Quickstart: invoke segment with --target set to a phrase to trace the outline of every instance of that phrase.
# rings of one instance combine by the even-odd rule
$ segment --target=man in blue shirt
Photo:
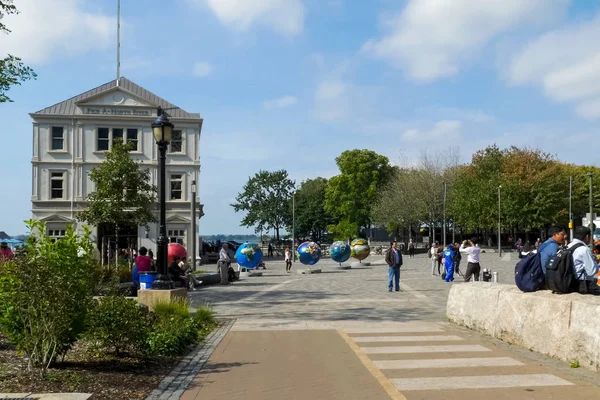
[[[450,282],[454,280],[454,253],[452,244],[448,244],[447,249],[442,253],[443,257],[444,267],[446,271],[445,281]]]
[[[551,226],[548,231],[550,238],[543,243],[538,249],[540,256],[541,266],[544,273],[545,274],[548,265],[552,257],[553,257],[557,254],[559,246],[565,245],[564,244],[567,236],[566,229],[560,226]]]
[[[399,283],[400,279],[400,268],[403,263],[402,256],[401,252],[397,249],[397,245],[396,241],[391,242],[391,247],[387,251],[385,255],[385,260],[389,267],[388,270],[388,289],[391,293],[395,283],[395,290],[400,292],[400,287]]]

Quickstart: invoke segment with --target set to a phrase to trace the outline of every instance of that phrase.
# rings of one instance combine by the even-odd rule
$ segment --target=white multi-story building
[[[31,114],[33,121],[32,184],[32,213],[34,218],[45,222],[49,234],[58,238],[64,235],[66,226],[70,224],[80,229],[82,225],[76,218],[78,211],[85,210],[87,195],[95,190],[89,178],[90,171],[105,159],[105,151],[110,150],[114,140],[118,138],[125,142],[134,143],[135,150],[131,152],[132,157],[151,172],[152,183],[158,186],[158,150],[150,125],[157,117],[157,110],[160,106],[175,126],[172,139],[167,152],[166,168],[167,180],[167,233],[170,241],[182,244],[190,251],[193,239],[197,241],[197,248],[199,252],[198,234],[191,231],[192,180],[199,184],[200,159],[199,142],[203,120],[199,114],[187,112],[123,77]],[[144,246],[156,252],[156,242],[158,235],[158,224],[151,224],[148,230],[144,227],[129,227],[120,233],[119,248],[126,248],[128,237],[132,246]],[[93,227],[93,233],[100,249],[108,243],[115,244],[114,228],[107,226]],[[203,207],[198,200],[200,194],[196,193],[197,219],[203,215]],[[155,214],[158,219],[158,203]]]

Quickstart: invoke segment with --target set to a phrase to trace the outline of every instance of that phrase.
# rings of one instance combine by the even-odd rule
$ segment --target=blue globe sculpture
[[[253,269],[257,267],[262,260],[263,255],[261,250],[257,244],[244,243],[238,247],[235,255],[237,263],[242,267],[248,269]]]
[[[349,244],[345,242],[341,241],[335,241],[330,247],[330,251],[332,260],[339,263],[343,263],[349,259],[351,254],[351,248]]]
[[[297,250],[297,256],[300,262],[305,265],[313,265],[317,263],[320,259],[321,255],[321,250],[319,246],[314,242],[305,242],[300,244]]]

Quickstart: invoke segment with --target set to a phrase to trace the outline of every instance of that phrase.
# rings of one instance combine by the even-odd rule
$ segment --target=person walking
[[[450,282],[454,280],[454,253],[452,244],[448,244],[447,249],[443,251],[443,260],[445,271],[446,271],[445,276],[445,281]]]
[[[231,259],[227,251],[228,247],[228,244],[223,244],[219,254],[218,269],[220,274],[221,280],[221,285],[225,285],[229,284],[228,270],[231,263]]]
[[[410,239],[408,246],[409,258],[414,258],[415,251],[415,247],[414,243],[412,239]]]
[[[291,273],[292,262],[291,259],[291,253],[289,248],[286,248],[285,251],[285,259],[286,269],[286,273]]]
[[[477,238],[473,237],[468,242],[467,240],[463,241],[459,249],[460,253],[467,254],[467,269],[464,275],[465,282],[469,282],[473,276],[475,281],[479,281],[480,269],[481,271],[480,262],[480,253],[481,251],[479,247]],[[465,245],[469,244],[469,246]]]
[[[391,246],[386,252],[385,256],[385,260],[388,265],[388,291],[391,292],[395,286],[395,291],[400,291],[400,268],[403,263],[401,251],[397,249],[397,242],[391,242]]]
[[[454,272],[458,274],[459,276],[463,274],[460,273],[460,269],[459,269],[462,258],[460,251],[458,251],[459,247],[460,247],[458,243],[454,243],[453,247],[454,255],[454,260],[453,258],[454,264]]]
[[[269,243],[268,248],[268,257],[273,257],[273,247],[271,243]]]
[[[431,265],[432,269],[431,270],[432,276],[436,276],[435,269],[436,265],[437,251],[438,242],[434,242],[431,247],[429,253],[431,261]]]

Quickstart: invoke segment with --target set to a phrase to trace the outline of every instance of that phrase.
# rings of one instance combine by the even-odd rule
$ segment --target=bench
[[[597,372],[600,368],[600,296],[582,295],[575,293],[564,295],[553,294],[549,291],[540,291],[532,293],[523,293],[516,286],[482,282],[472,282],[452,285],[448,298],[446,311],[448,319],[452,322],[486,334],[495,338],[569,362],[578,361],[581,366]]]

